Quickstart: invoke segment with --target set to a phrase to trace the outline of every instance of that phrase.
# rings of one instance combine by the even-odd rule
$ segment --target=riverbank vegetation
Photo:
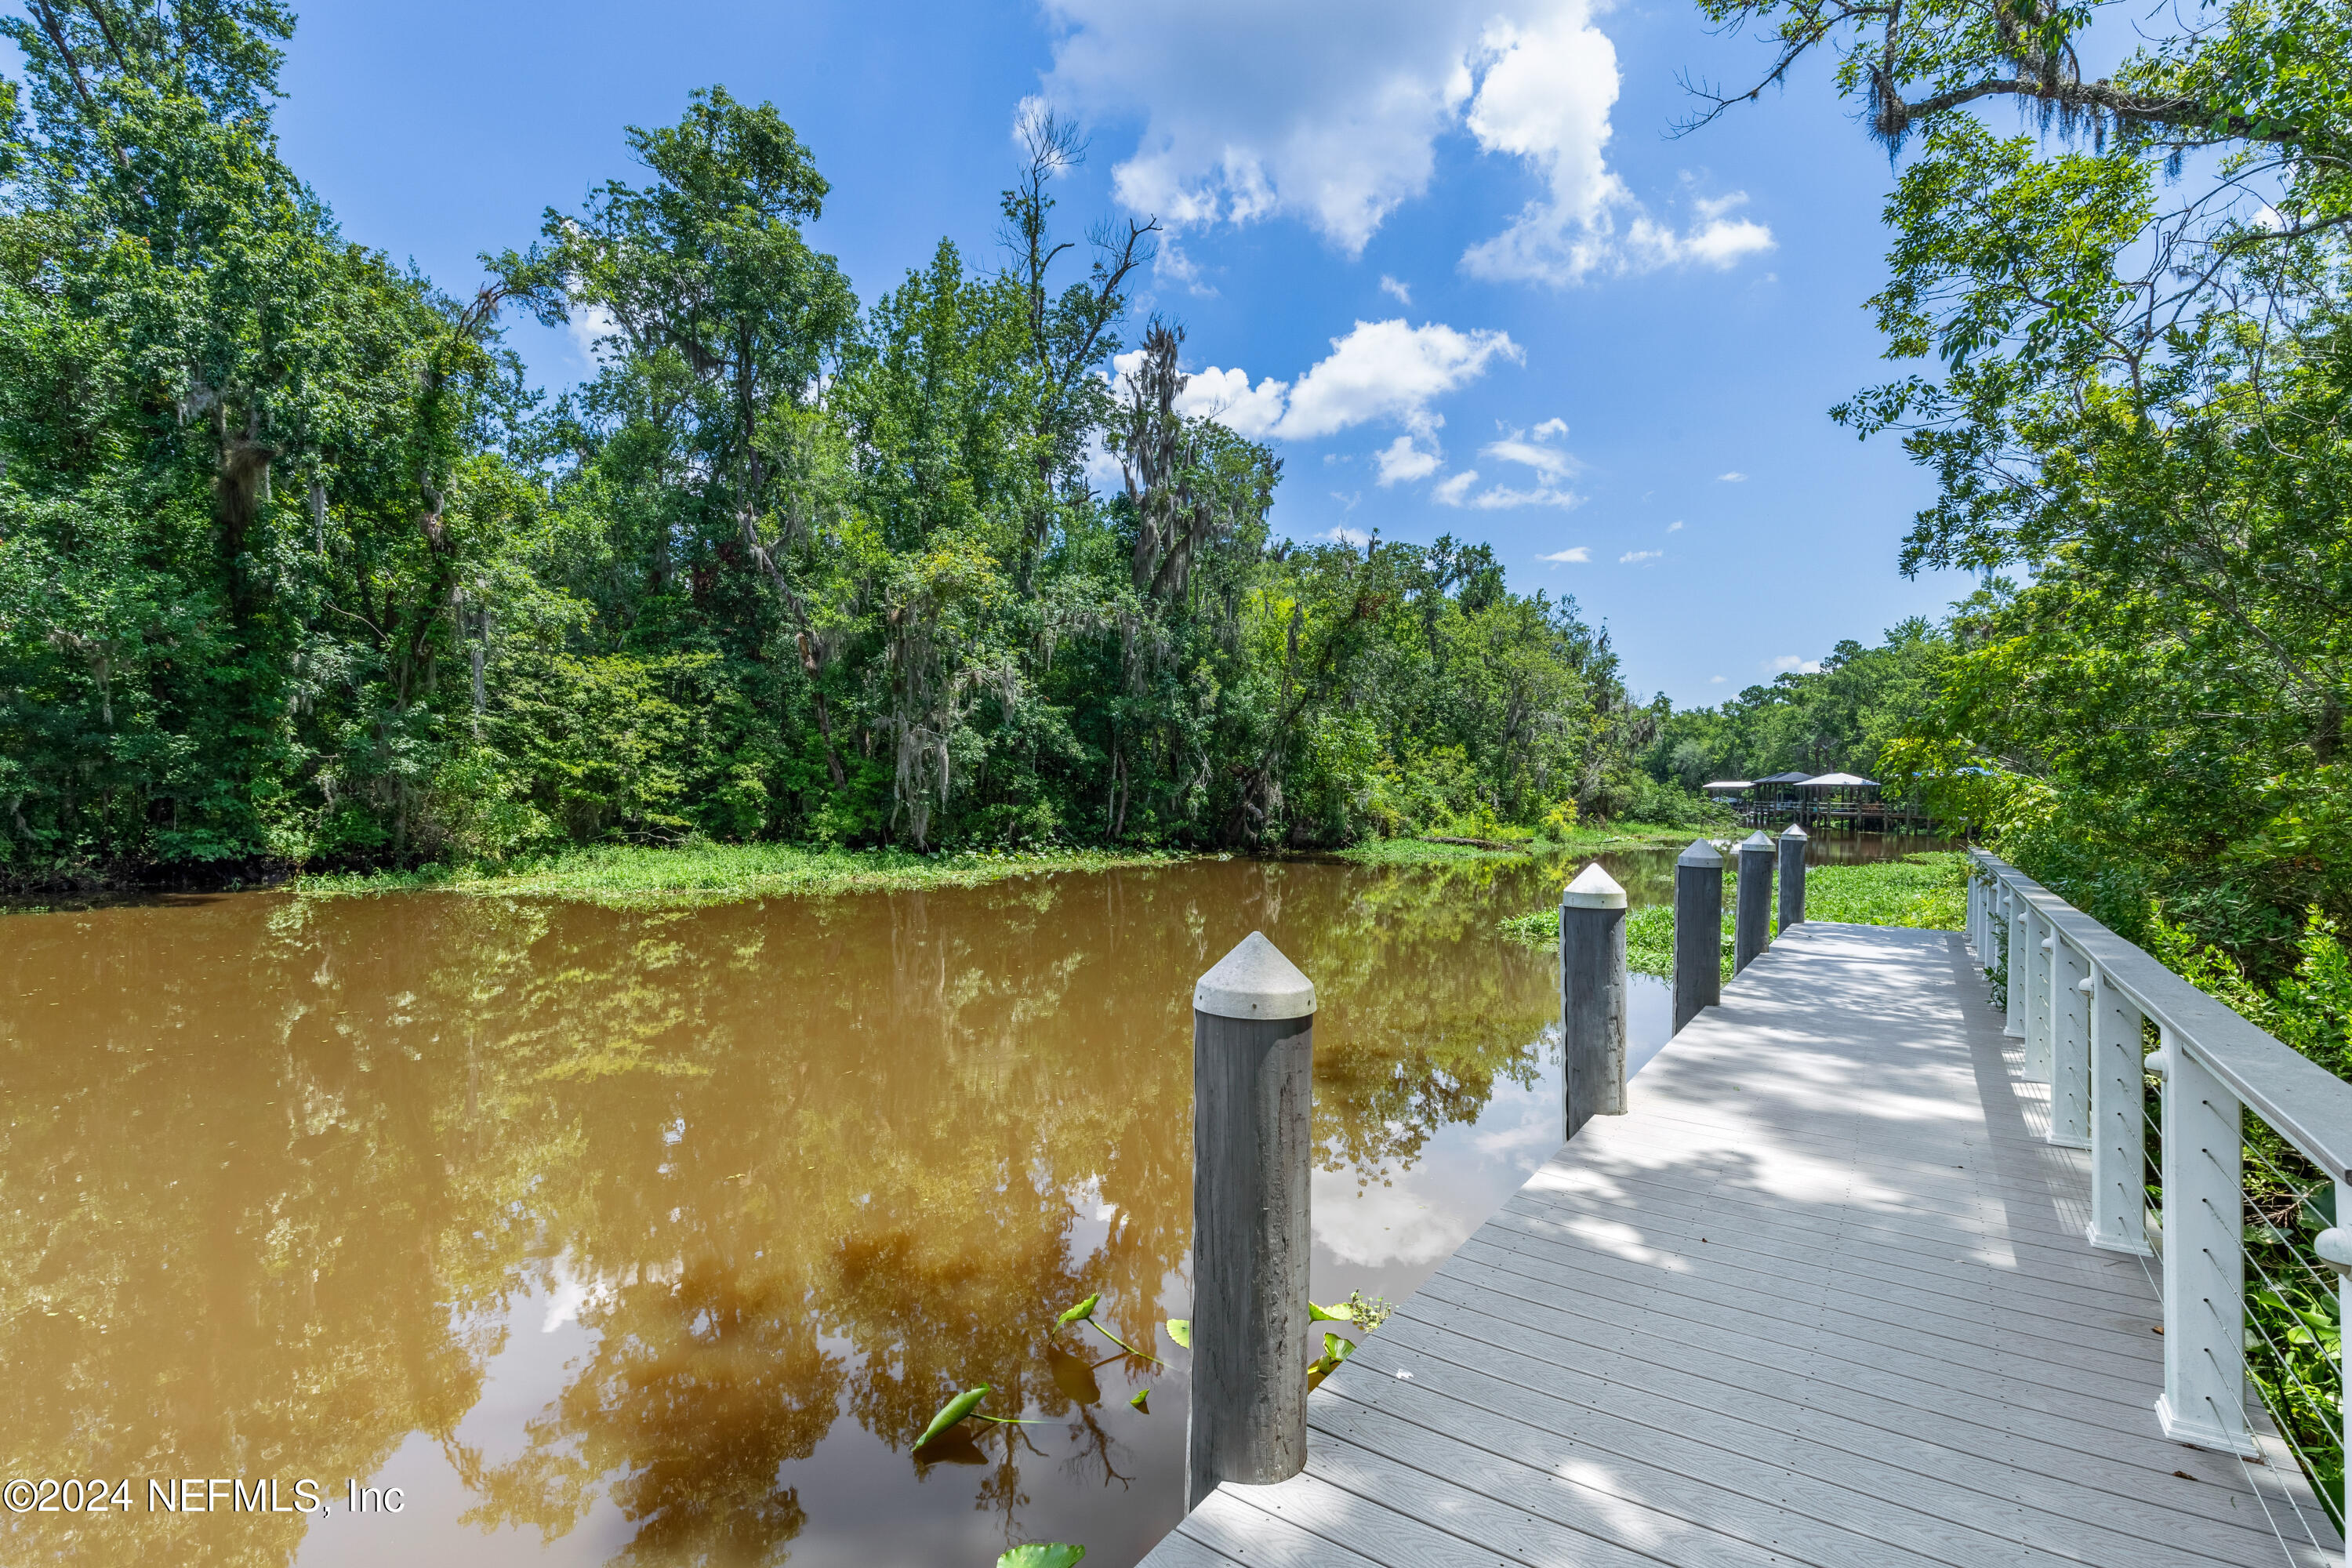
[[[1514,594],[1485,545],[1272,538],[1266,521],[1281,464],[1265,447],[1180,412],[1183,328],[1129,310],[1155,226],[1115,224],[1072,250],[1055,194],[1083,144],[1065,122],[1033,117],[1003,201],[1003,253],[971,258],[948,242],[867,301],[804,236],[830,195],[816,156],[772,106],[698,91],[676,124],[615,131],[613,181],[488,258],[484,279],[456,293],[342,237],[325,202],[282,161],[269,122],[290,15],[265,0],[175,0],[119,15],[69,3],[0,21],[23,66],[0,100],[0,868],[15,882],[269,868],[642,863],[571,847],[692,842],[885,847],[1314,848],[1417,832],[1491,838],[1691,807],[1633,764],[1661,711],[1628,692],[1609,641],[1567,601]],[[598,334],[595,378],[552,400],[528,388],[500,327],[520,312]]]
[[[1897,860],[1808,867],[1805,879],[1806,921],[1956,931],[1966,929],[1967,857],[1958,851],[1917,852]],[[1627,921],[1627,963],[1632,971],[1671,981],[1675,924],[1673,904],[1663,901],[1630,910]],[[1557,907],[1505,920],[1498,929],[1514,940],[1537,947],[1556,946],[1560,932]],[[1725,874],[1722,964],[1725,978],[1730,977],[1737,869],[1728,858]],[[1778,935],[1777,902],[1769,924],[1772,933]]]
[[[1884,687],[1896,702],[1856,704],[1857,752],[1945,816],[1979,825],[2006,857],[2124,934],[2295,1012],[2273,1026],[2331,1062],[2352,1046],[2352,1004],[2327,980],[2345,962],[2336,933],[2352,916],[2352,763],[2344,747],[2352,649],[2352,5],[2252,3],[2169,20],[2116,7],[1939,0],[1904,8],[1700,0],[1710,20],[1764,38],[1759,91],[1815,51],[1832,56],[1834,87],[1896,161],[1887,283],[1870,302],[1898,374],[1832,411],[1859,435],[1895,437],[1937,483],[1903,547],[1902,570],[1968,569],[1982,586],[1927,637],[1896,637]],[[1701,119],[1750,110],[1738,84],[1700,99]],[[1830,696],[1848,671],[1827,661],[1805,689]],[[1796,757],[1788,748],[1718,756]],[[2084,58],[2117,62],[2086,78]]]

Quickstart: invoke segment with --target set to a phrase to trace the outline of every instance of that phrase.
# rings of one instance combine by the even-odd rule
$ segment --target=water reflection
[[[132,1479],[128,1512],[0,1515],[0,1561],[33,1564],[690,1563],[985,1563],[1014,1539],[1078,1539],[1111,1568],[1140,1556],[1179,1509],[1185,1365],[1156,1324],[1187,1310],[1191,981],[1249,930],[1265,929],[1317,982],[1317,1298],[1409,1290],[1558,1143],[1555,962],[1495,936],[1495,921],[1549,901],[1568,868],[1475,864],[1440,870],[1203,862],[1146,872],[1032,879],[976,890],[646,912],[432,896],[316,903],[265,894],[0,918],[0,1363],[5,1476]],[[333,1513],[150,1511],[145,1478],[319,1479]],[[991,1412],[1034,1420],[912,1456],[908,1446],[944,1399],[985,1380]],[[1110,1331],[1173,1364],[1123,1354],[1087,1328],[1046,1333],[1055,1310],[1096,1291]],[[1662,896],[1672,852],[1611,859],[1637,898]],[[399,1515],[345,1513],[343,1480],[404,1491]],[[1636,1059],[1664,1038],[1664,987],[1636,994]]]
[[[1183,1310],[1189,1215],[1189,983],[1247,930],[1264,927],[1320,985],[1316,1132],[1325,1208],[1423,1177],[1433,1142],[1475,1129],[1502,1095],[1517,1119],[1554,1117],[1542,1039],[1557,1012],[1551,961],[1494,939],[1494,920],[1544,900],[1558,873],[1527,867],[1433,872],[1209,862],[1139,874],[1039,879],[978,890],[651,913],[421,896],[314,904],[270,895],[7,918],[1,962],[0,1364],[7,1382],[6,1475],[133,1477],[138,1506],[127,1514],[0,1516],[9,1563],[507,1562],[520,1546],[550,1562],[740,1564],[847,1560],[984,1561],[1008,1539],[1064,1535],[1119,1563],[1172,1523],[1184,1407],[1181,1361],[1155,1323]],[[318,1478],[336,1514],[147,1512],[144,1477]],[[1429,1266],[1432,1238],[1355,1227],[1317,1289],[1400,1289]],[[984,1379],[995,1410],[1043,1421],[916,1464],[906,1448],[945,1397]],[[1164,1369],[1087,1335],[1045,1339],[1052,1310],[1097,1290],[1112,1331],[1179,1363]],[[415,1499],[398,1517],[341,1513],[346,1476]],[[1546,1152],[1539,1135],[1496,1168],[1510,1184]]]

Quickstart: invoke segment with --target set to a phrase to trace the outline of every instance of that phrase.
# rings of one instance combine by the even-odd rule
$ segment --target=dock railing
[[[2352,1088],[1997,857],[1971,849],[1967,932],[1986,972],[2002,986],[2009,1035],[2021,1037],[2025,1077],[2051,1086],[2049,1142],[2089,1151],[2093,1194],[2086,1240],[2095,1247],[2138,1256],[2160,1271],[2165,1378],[2156,1414],[2168,1438],[2225,1453],[2277,1473],[2280,1485],[2256,1489],[2283,1539],[2321,1546],[2326,1532],[2307,1519],[2270,1439],[2248,1416],[2250,1384],[2339,1531],[2344,1519],[2346,1370],[2341,1330],[2352,1267],[2352,1225],[2340,1229],[2352,1181]]]

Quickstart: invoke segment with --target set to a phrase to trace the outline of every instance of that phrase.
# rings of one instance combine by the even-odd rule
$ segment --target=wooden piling
[[[1706,839],[1696,839],[1678,858],[1675,869],[1673,982],[1673,1032],[1679,1033],[1701,1010],[1720,1001],[1720,955],[1723,913],[1724,857]]]
[[[1194,994],[1194,1142],[1192,1352],[1185,1505],[1189,1512],[1223,1480],[1259,1486],[1297,1475],[1306,1460],[1312,1065],[1315,987],[1262,933],[1253,932],[1197,982]]]
[[[1596,862],[1589,866],[1562,891],[1560,933],[1566,1134],[1570,1140],[1592,1115],[1624,1113],[1627,977],[1626,922],[1628,900],[1622,887]]]
[[[1791,824],[1777,839],[1779,885],[1778,902],[1778,928],[1783,933],[1805,920],[1806,858],[1810,837],[1800,825]]]
[[[1775,851],[1772,842],[1759,828],[1738,846],[1738,880],[1735,921],[1734,964],[1735,975],[1754,961],[1769,946]]]

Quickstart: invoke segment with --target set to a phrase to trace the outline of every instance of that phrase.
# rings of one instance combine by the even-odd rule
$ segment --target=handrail
[[[2352,1182],[2352,1087],[2168,969],[2161,962],[1988,851],[1971,848],[1969,857],[1992,873],[2090,959],[2104,978],[2221,1079],[2241,1100],[2333,1179]]]
[[[2085,1239],[2094,1248],[2160,1261],[2165,1375],[2155,1414],[2167,1438],[2252,1459],[2280,1479],[2297,1468],[2329,1493],[2326,1508],[2341,1520],[2347,1340],[2336,1355],[2335,1405],[2315,1391],[2269,1329],[2315,1336],[2352,1317],[2352,1087],[1996,856],[1971,848],[1967,935],[1987,973],[2006,973],[2004,1035],[2020,1038],[2022,1079],[2048,1086],[2047,1142],[2088,1151],[2092,1192]],[[2332,1186],[2324,1204],[2246,1136],[2242,1113],[2249,1107]],[[2248,1157],[2268,1195],[2273,1177],[2294,1193],[2298,1210],[2287,1229],[2247,1196]],[[2273,1438],[2257,1432],[2247,1413],[2250,1384],[2278,1419]],[[2291,1260],[2311,1283],[2283,1285],[2270,1272]],[[2315,1549],[2321,1535],[2289,1493],[2282,1493]],[[2295,1463],[2265,1457],[2264,1443],[2284,1441]],[[2148,1115],[2147,1084],[2161,1085],[2158,1116]],[[2246,1275],[2251,1265],[2265,1288],[2250,1299]],[[2147,1022],[2158,1025],[2159,1048],[2146,1051]]]

